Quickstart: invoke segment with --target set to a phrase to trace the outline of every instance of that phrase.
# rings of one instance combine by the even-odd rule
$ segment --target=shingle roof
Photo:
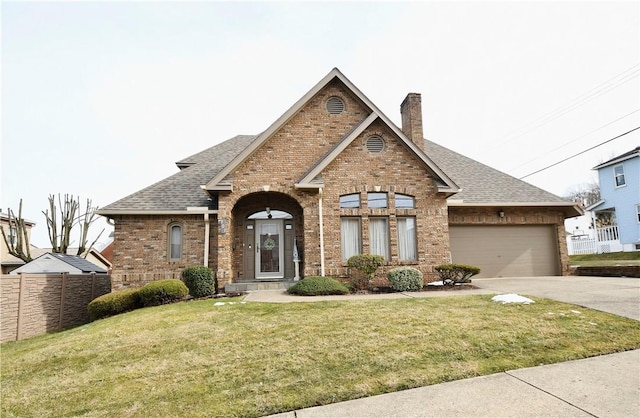
[[[205,184],[233,159],[236,155],[248,146],[257,137],[253,135],[239,135],[184,159],[177,163],[182,170],[171,176],[128,196],[102,208],[98,213],[103,214],[112,214],[121,211],[184,211],[188,207],[197,207],[208,206],[209,202],[207,196],[199,186]]]
[[[453,200],[461,200],[467,204],[510,203],[566,203],[567,201],[553,194],[465,156],[425,139],[425,153],[440,167],[461,187],[462,191],[449,198]]]
[[[257,135],[239,135],[179,161],[178,165],[182,170],[171,176],[103,208],[98,212],[104,215],[115,214],[119,212],[183,211],[190,206],[206,206],[210,203],[200,186],[206,183],[256,139]],[[463,190],[449,198],[453,200],[462,200],[465,204],[518,203],[529,203],[533,204],[548,203],[566,204],[567,201],[557,196],[435,143],[425,140],[425,154]]]
[[[75,255],[71,255],[56,253],[48,253],[48,254],[57,258],[76,268],[80,270],[84,273],[89,273],[93,272],[100,273],[107,273],[106,270],[94,264],[79,256]]]

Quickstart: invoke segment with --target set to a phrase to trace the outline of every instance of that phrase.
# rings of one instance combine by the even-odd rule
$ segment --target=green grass
[[[253,417],[508,370],[640,348],[640,322],[549,300],[535,298],[536,304],[526,305],[492,303],[489,295],[387,300],[274,304],[258,303],[214,305],[214,300],[187,302],[137,310],[66,331],[2,345],[1,388],[3,417],[42,417],[83,416],[87,417],[226,416]]]
[[[640,251],[636,251],[632,252],[620,252],[597,254],[570,255],[570,265],[589,266],[604,266],[627,265],[640,265]]]

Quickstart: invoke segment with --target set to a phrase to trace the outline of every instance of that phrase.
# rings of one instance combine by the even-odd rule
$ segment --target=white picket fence
[[[595,232],[597,239],[584,238],[586,236],[569,236],[567,240],[568,251],[570,255],[603,253],[623,251],[623,247],[619,240],[618,226],[609,226],[611,227],[598,228]]]

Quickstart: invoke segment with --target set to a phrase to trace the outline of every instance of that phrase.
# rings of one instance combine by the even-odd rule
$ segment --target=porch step
[[[224,288],[226,293],[247,292],[253,291],[274,290],[285,290],[294,285],[296,283],[293,281],[279,281],[273,282],[259,281],[253,281],[251,282],[247,282],[227,283]]]

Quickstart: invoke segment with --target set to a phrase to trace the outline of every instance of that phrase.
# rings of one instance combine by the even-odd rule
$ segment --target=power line
[[[543,155],[539,155],[529,160],[519,164],[518,167],[514,167],[506,171],[509,172],[513,171],[518,168],[526,165],[541,158],[542,157],[552,152],[556,151],[589,135],[599,130],[611,125],[616,122],[629,116],[640,111],[640,108],[629,113],[614,120],[586,133],[563,144],[553,149],[546,151]]]
[[[519,178],[520,180],[548,169],[578,156],[614,140],[640,129],[640,126],[633,129],[615,137],[589,148],[555,163],[543,168],[531,173]]]
[[[582,94],[566,104],[555,109],[514,130],[502,137],[507,139],[495,145],[492,149],[496,148],[514,140],[570,112],[592,100],[626,83],[635,79],[640,71],[637,67],[640,66],[640,64],[636,64],[631,67]],[[606,86],[612,82],[614,84]],[[621,78],[614,82],[617,78]]]

